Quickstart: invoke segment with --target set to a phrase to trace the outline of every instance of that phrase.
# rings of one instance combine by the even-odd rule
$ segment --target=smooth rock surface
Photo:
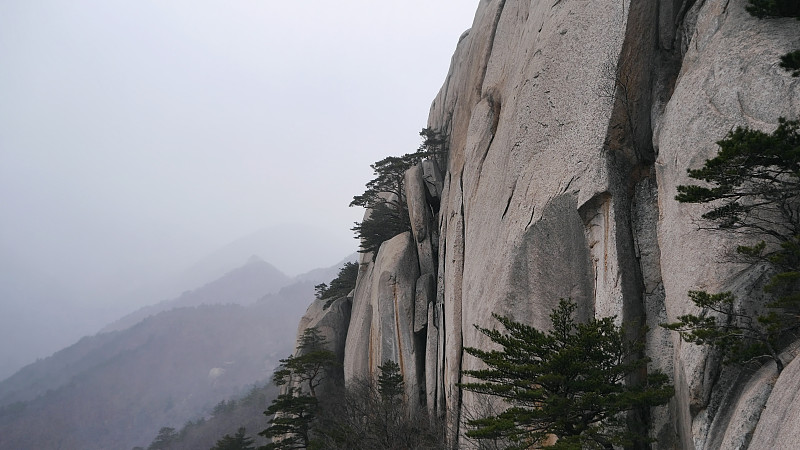
[[[781,373],[777,380],[771,379],[764,380],[764,383],[774,383],[774,387],[759,420],[751,440],[750,448],[755,450],[766,449],[787,449],[797,447],[800,442],[800,394],[800,360],[793,354],[794,360]]]
[[[436,281],[433,273],[427,273],[420,276],[416,283],[415,303],[414,326],[414,332],[418,333],[424,330],[428,324],[429,306],[435,299],[436,285]]]
[[[374,263],[368,264],[363,277],[359,278],[353,301],[353,316],[347,338],[344,362],[345,383],[356,378],[377,377],[377,367],[389,360],[396,362],[400,367],[410,408],[418,409],[421,390],[424,386],[423,363],[425,349],[414,336],[414,312],[416,296],[416,281],[419,275],[415,241],[409,231],[382,243]]]

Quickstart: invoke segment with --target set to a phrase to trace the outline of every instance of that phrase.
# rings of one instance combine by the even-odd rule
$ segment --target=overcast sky
[[[266,0],[205,1],[192,0],[60,1],[3,0],[0,4],[0,253],[4,264],[24,266],[83,292],[111,292],[181,269],[229,242],[268,227],[307,232],[312,226],[327,244],[314,259],[296,236],[284,235],[283,240],[298,240],[298,253],[262,256],[290,275],[334,262],[357,248],[349,228],[364,212],[346,205],[371,177],[369,164],[385,156],[415,150],[431,102],[443,82],[459,35],[471,25],[476,3],[462,0],[328,0],[288,1]]]
[[[92,333],[116,313],[162,300],[134,293],[172,277],[237,240],[236,249],[261,239],[260,256],[290,275],[333,264],[357,249],[350,227],[364,212],[347,205],[371,177],[371,162],[417,149],[431,102],[444,81],[458,38],[471,24],[477,2],[461,0],[226,0],[1,0],[0,5],[0,341],[0,364],[7,372],[70,343],[69,339]],[[20,345],[30,340],[30,352]]]

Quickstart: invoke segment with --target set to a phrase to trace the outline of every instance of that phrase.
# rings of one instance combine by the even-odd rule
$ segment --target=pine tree
[[[311,442],[311,425],[316,419],[318,403],[316,398],[298,388],[290,387],[286,392],[280,395],[273,401],[264,414],[271,417],[270,426],[258,434],[272,440],[269,444],[263,446],[258,450],[281,450],[308,449]]]
[[[720,150],[716,157],[706,161],[702,168],[688,170],[690,178],[707,182],[706,186],[694,185],[678,186],[678,202],[711,204],[711,209],[701,216],[709,224],[706,228],[763,239],[752,245],[739,246],[736,253],[740,262],[766,267],[773,273],[764,289],[772,298],[765,304],[739,304],[730,292],[713,294],[703,291],[690,291],[689,296],[701,313],[680,316],[677,322],[663,325],[670,330],[678,331],[686,341],[710,345],[723,352],[726,362],[751,362],[766,358],[775,362],[779,371],[784,367],[779,355],[785,338],[800,329],[800,122],[780,118],[778,128],[771,134],[739,127],[718,143]]]
[[[273,380],[277,386],[286,386],[284,392],[274,400],[264,414],[271,417],[268,428],[258,434],[273,441],[259,450],[276,450],[305,449],[309,447],[312,437],[312,425],[316,418],[318,410],[317,388],[329,375],[336,362],[335,354],[326,348],[327,342],[317,328],[312,327],[305,330],[299,341],[296,354],[284,359],[274,373]]]
[[[640,357],[644,345],[640,341],[632,342],[626,339],[624,330],[614,324],[615,317],[593,319],[586,323],[576,323],[572,316],[577,306],[574,302],[562,299],[551,315],[552,331],[545,332],[502,316],[494,316],[502,325],[505,331],[475,327],[502,349],[496,350],[483,350],[467,347],[465,352],[481,360],[487,368],[463,371],[464,376],[480,380],[461,384],[462,389],[502,399],[510,406],[500,413],[469,420],[467,436],[475,439],[508,440],[510,449],[540,448],[552,437],[558,438],[552,448],[612,448],[617,445],[649,441],[648,437],[628,430],[624,422],[626,412],[664,404],[673,396],[673,389],[665,375],[659,372],[649,373],[642,384],[627,383],[629,376],[646,370],[650,358]]]
[[[237,431],[234,436],[227,434],[222,438],[216,442],[215,446],[210,449],[212,450],[255,450],[254,439],[246,436],[246,430],[244,427],[240,427]]]
[[[330,281],[330,285],[323,283],[315,286],[316,298],[320,300],[327,300],[322,309],[327,309],[331,305],[333,301],[349,294],[355,287],[356,282],[359,270],[359,264],[355,262],[346,262],[340,269],[336,278]]]
[[[148,446],[148,450],[155,450],[168,449],[171,444],[178,438],[178,434],[177,434],[175,429],[171,427],[162,427],[159,431],[156,437],[152,443]]]
[[[400,372],[400,366],[392,360],[387,360],[378,368],[380,373],[378,379],[378,390],[380,395],[384,401],[396,401],[402,398],[404,390],[404,383],[402,374]]]
[[[382,242],[411,229],[408,209],[406,202],[404,184],[405,172],[412,167],[429,158],[440,161],[447,160],[447,138],[441,133],[429,128],[425,128],[420,132],[423,142],[415,152],[399,156],[389,156],[371,165],[375,177],[367,183],[365,192],[354,197],[349,206],[360,206],[370,210],[370,215],[362,222],[357,222],[352,229],[361,241],[361,247],[359,252],[376,254]]]
[[[800,18],[800,3],[796,0],[749,0],[749,5],[745,8],[750,14],[759,18],[772,17],[795,17]]]
[[[274,373],[273,381],[279,386],[285,385],[291,382],[297,383],[301,388],[308,388],[311,396],[316,397],[316,389],[328,375],[336,360],[335,354],[327,348],[327,341],[315,326],[306,329],[300,339],[298,345],[297,355],[292,355],[285,359],[280,360],[280,364]]]

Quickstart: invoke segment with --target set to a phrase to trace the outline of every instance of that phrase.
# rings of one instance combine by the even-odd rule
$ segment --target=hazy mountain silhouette
[[[0,356],[0,380],[3,380],[25,365],[31,363],[36,357],[49,355],[85,335],[87,330],[97,330],[120,313],[114,314],[110,311],[89,311],[86,305],[80,302],[80,296],[69,288],[52,277],[8,255],[0,259],[0,340],[3,344]]]
[[[254,255],[249,258],[245,264],[225,274],[221,277],[194,290],[186,291],[174,299],[160,302],[154,305],[147,306],[127,315],[104,328],[102,332],[121,330],[129,327],[149,316],[178,307],[233,303],[243,305],[252,303],[264,295],[276,292],[294,281],[269,263]]]
[[[163,425],[179,428],[189,420],[209,414],[220,401],[244,393],[254,384],[268,380],[277,362],[292,351],[299,318],[313,299],[315,284],[328,281],[336,275],[339,265],[300,278],[305,279],[258,299],[252,297],[258,289],[269,287],[267,282],[284,283],[289,279],[264,261],[252,259],[247,264],[171,301],[156,306],[162,310],[127,328],[118,321],[113,330],[84,338],[72,346],[24,368],[0,384],[0,449],[38,448],[123,449],[148,445]]]

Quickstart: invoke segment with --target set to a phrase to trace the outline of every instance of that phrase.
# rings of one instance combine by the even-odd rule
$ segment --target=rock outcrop
[[[375,368],[388,358],[401,364],[410,402],[433,413],[446,414],[455,426],[461,411],[474,405],[473,396],[458,390],[462,370],[475,368],[478,362],[463,352],[464,346],[487,348],[489,341],[472,326],[493,327],[492,312],[544,328],[559,297],[577,301],[581,318],[615,316],[620,323],[648,324],[647,351],[654,358],[651,367],[670,374],[677,394],[669,405],[652,410],[648,424],[657,448],[705,449],[778,447],[796,441],[797,427],[786,423],[800,404],[795,398],[798,368],[796,360],[777,379],[767,366],[755,374],[725,366],[706,349],[685,343],[658,326],[694,309],[686,294],[690,289],[731,290],[744,297],[756,291],[759,274],[725,262],[725,254],[739,242],[727,235],[698,230],[695,221],[703,209],[675,202],[676,186],[687,183],[686,168],[698,167],[717,150],[715,143],[737,124],[770,131],[781,116],[800,117],[800,80],[778,66],[779,55],[800,47],[800,22],[789,19],[758,20],[745,12],[746,0],[550,0],[544,1],[480,0],[473,27],[459,39],[448,77],[431,108],[428,126],[449,136],[448,166],[442,174],[428,163],[407,172],[405,181],[412,231],[385,242],[373,262],[371,254],[362,258],[344,354],[345,379],[374,375]]]

